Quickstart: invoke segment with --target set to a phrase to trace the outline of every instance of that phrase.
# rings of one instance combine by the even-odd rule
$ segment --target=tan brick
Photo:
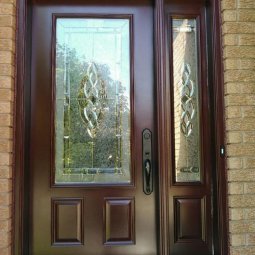
[[[0,126],[12,126],[12,121],[13,123],[12,119],[12,116],[9,114],[0,114]],[[0,108],[1,110],[1,106]]]
[[[232,69],[238,69],[240,65],[240,60],[235,58],[236,59],[232,59],[228,58],[224,61],[224,66],[225,70]],[[233,47],[232,45],[231,47]]]
[[[4,192],[6,193],[2,193],[2,190],[0,193],[0,205],[4,205],[6,206],[11,204],[12,202],[12,193],[8,192],[10,193]]]
[[[244,158],[244,168],[255,168],[255,158]]]
[[[11,191],[12,187],[12,181],[9,179],[0,179],[0,191],[3,192],[7,192]]]
[[[13,39],[14,37],[14,30],[10,27],[0,27],[0,38],[3,39]]]
[[[255,245],[255,234],[251,233],[250,233],[246,235],[246,239],[247,245]]]
[[[243,194],[244,192],[244,184],[239,182],[231,182],[233,183],[229,183],[228,188],[228,193],[233,195],[234,194]]]
[[[230,247],[230,255],[254,255],[255,253],[255,247],[253,246],[248,247],[246,246],[240,246],[238,247]]]
[[[14,86],[14,81],[11,77],[5,76],[0,76],[0,88],[5,88],[5,89],[9,88],[13,88]]]
[[[0,89],[0,101],[13,101],[13,91],[10,89]]]
[[[13,63],[14,61],[14,57],[12,52],[10,51],[0,51],[0,63],[9,64]]]
[[[0,204],[0,219],[9,219],[11,215],[11,207],[9,206],[1,206]]]
[[[245,216],[244,212],[245,212],[243,208],[230,208],[229,211],[229,218],[232,220],[240,220],[244,219],[244,214]]]
[[[244,9],[240,9],[238,12],[238,20],[241,21],[255,21],[255,9],[249,9],[251,10]]]
[[[241,143],[242,141],[242,133],[240,132],[228,132],[227,135],[227,143]]]
[[[245,119],[245,117],[251,117],[249,118],[254,117],[255,117],[255,106],[242,106],[241,111],[242,111],[242,115]]]
[[[11,165],[12,163],[12,155],[9,153],[0,153],[0,165]]]
[[[232,182],[240,182],[255,181],[255,171],[250,169],[248,170],[234,170],[228,171],[228,180]]]
[[[239,119],[228,119],[226,122],[226,128],[227,130],[244,131],[251,131],[255,129],[255,119],[251,118],[243,118]],[[238,142],[237,140],[236,142]]]
[[[6,140],[0,139],[0,152],[11,152],[12,150],[12,141],[10,140]],[[1,130],[1,126],[0,128]]]
[[[227,21],[236,21],[237,19],[237,12],[234,10],[224,10],[222,14],[222,17],[224,22]]]
[[[11,227],[12,223],[10,219],[7,220],[0,220],[0,230],[2,231],[9,232],[10,231],[12,226]]]
[[[240,84],[241,88],[241,92],[244,93],[250,93],[255,94],[255,82],[250,82],[248,83],[242,83]]]
[[[234,94],[232,95],[228,95],[225,97],[225,101],[227,106],[237,105],[240,106],[245,105],[243,106],[251,105],[255,105],[255,95],[251,94]]]
[[[236,158],[230,157],[232,158],[227,158],[227,165],[228,169],[241,169],[242,167],[242,158]]]
[[[12,106],[10,102],[0,102],[0,114],[3,113],[11,113],[12,111],[12,107],[10,106]]]
[[[222,10],[229,9],[227,10],[231,9],[235,9],[236,7],[236,0],[225,0],[221,2],[221,8]]]
[[[0,75],[7,76],[12,76],[13,78],[14,74],[14,67],[10,64],[0,64]]]
[[[254,72],[251,70],[226,70],[224,74],[225,82],[253,82],[255,78],[255,72]]]
[[[235,156],[233,157],[240,156],[254,156],[255,152],[255,148],[254,144],[250,144],[246,143],[248,144],[232,144],[228,145],[227,150],[228,156]]]
[[[232,246],[236,246],[245,245],[246,238],[244,237],[246,237],[245,234],[234,234],[230,236],[230,243]]]
[[[255,208],[247,208],[245,209],[244,210],[244,219],[250,220],[254,220],[255,218]]]
[[[14,52],[15,48],[15,44],[13,40],[9,39],[0,39],[0,50],[5,51],[9,51]]]
[[[236,58],[228,58],[224,60],[224,70],[239,69],[245,70],[250,69],[255,70],[255,59],[241,58],[240,59]],[[244,55],[240,55],[239,57],[244,57]],[[234,56],[238,56],[236,55],[231,55]],[[232,47],[234,46],[230,46],[228,47]],[[240,93],[240,88],[239,91]]]
[[[255,232],[255,222],[253,221],[230,221],[230,223],[229,227],[230,233],[238,233],[236,234],[251,232]]]
[[[230,58],[234,56],[236,58],[255,58],[255,47],[251,46],[226,46],[225,49],[225,56]],[[237,66],[238,68],[238,65]]]
[[[225,95],[230,94],[240,94],[240,83],[234,83],[230,82],[226,84],[225,87]]]
[[[240,118],[242,115],[241,111],[241,107],[239,106],[228,106],[225,111],[226,111],[226,118]],[[227,103],[226,104],[227,106]]]
[[[225,95],[232,94],[237,94],[244,93],[251,94],[255,94],[255,81],[253,82],[228,82],[225,86]],[[249,61],[247,61],[247,67],[243,66],[243,69],[249,69]],[[241,65],[242,60],[239,61],[240,65]],[[245,60],[244,63],[246,62]],[[240,66],[239,68],[241,68]]]
[[[12,128],[10,127],[0,127],[0,139],[8,139],[12,138]]]
[[[255,181],[255,171],[250,169],[246,169],[248,170],[236,170],[228,171],[228,180],[231,182],[240,182]]]
[[[0,14],[3,15],[9,15],[7,14],[11,15],[14,15],[15,13],[15,8],[13,4],[1,3],[0,4]]]
[[[238,0],[238,8],[255,8],[255,5],[254,0]]]
[[[0,179],[5,178],[3,179],[7,178],[5,179],[9,178],[12,178],[12,168],[8,166],[1,166],[0,164]]]
[[[253,23],[251,22],[226,22],[225,24],[224,22],[222,29],[224,34],[228,33],[231,34],[247,34],[245,33],[251,34],[255,32],[255,28]]]
[[[17,0],[0,0],[0,3],[11,3],[15,4]]]
[[[7,247],[11,242],[11,233],[8,233],[0,231],[0,248]]]
[[[229,198],[229,206],[232,207],[245,207],[243,208],[254,207],[255,205],[255,196],[252,194],[247,194],[243,195],[239,194],[237,195],[230,195]]]
[[[248,182],[244,184],[244,193],[247,194],[251,194],[255,193],[255,183],[253,182]]]
[[[241,45],[255,45],[255,34],[241,34],[239,35],[238,44]]]
[[[10,247],[0,248],[0,254],[3,255],[11,255],[11,247],[9,246]],[[3,0],[0,0],[1,1]]]
[[[15,23],[14,22],[14,17],[10,15],[1,15],[0,18],[0,27],[13,27]]]
[[[255,143],[255,132],[244,132],[243,135],[243,139],[244,143]]]
[[[11,218],[12,214],[12,206],[11,208],[12,200],[12,180],[9,178],[12,178],[12,140],[13,112],[13,105],[14,75],[15,71],[14,64],[15,40],[15,30],[16,0],[0,0],[0,255],[11,255],[11,236],[12,222]]]
[[[238,41],[239,39],[238,35],[234,34],[225,34],[223,38],[223,41],[224,45],[238,45]]]
[[[239,63],[239,68],[242,69],[250,69],[255,70],[255,59],[241,59]],[[253,48],[255,49],[255,47]],[[253,51],[255,52],[255,50]]]

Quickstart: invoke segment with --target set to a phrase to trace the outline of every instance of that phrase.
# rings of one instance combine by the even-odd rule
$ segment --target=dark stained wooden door
[[[33,5],[32,39],[31,114],[30,158],[32,195],[31,202],[31,228],[30,247],[32,255],[81,254],[95,255],[112,254],[148,255],[157,254],[156,194],[155,189],[149,196],[144,193],[143,168],[142,131],[146,128],[154,134],[154,97],[153,93],[154,79],[153,54],[153,9],[150,1],[110,1],[73,2],[63,1],[36,1]],[[80,57],[78,51],[84,49],[84,56]],[[92,45],[96,45],[96,49],[86,50]],[[105,158],[105,152],[110,151],[109,157]],[[121,143],[117,140],[120,136],[124,137]],[[65,141],[74,137],[69,144]],[[62,36],[66,41],[61,45]],[[95,42],[89,44],[93,37]],[[88,161],[93,163],[87,167]],[[66,110],[67,104],[72,105]],[[75,37],[77,32],[81,37]],[[112,44],[117,43],[112,50]],[[76,86],[73,92],[71,86]],[[118,89],[118,94],[112,89]],[[119,55],[121,59],[116,63]],[[109,57],[112,62],[107,62]],[[116,137],[112,138],[112,132]],[[112,125],[110,129],[107,125]]]
[[[94,255],[153,255],[160,254],[160,245],[162,251],[169,250],[170,255],[213,255],[212,182],[213,155],[211,150],[212,146],[210,87],[208,80],[206,43],[205,4],[202,0],[191,4],[186,1],[165,1],[165,11],[161,18],[165,20],[166,46],[162,57],[165,61],[166,88],[160,104],[156,102],[154,73],[163,70],[157,70],[154,56],[157,49],[154,45],[155,38],[154,3],[148,0],[94,1],[57,1],[37,0],[32,5],[31,93],[30,177],[31,183],[30,215],[31,215],[30,246],[31,255],[83,254]],[[166,143],[165,156],[159,160],[167,162],[166,187],[158,187],[161,191],[157,192],[158,171],[156,163],[156,136],[163,132],[156,128],[156,104],[165,106],[166,115],[163,119]],[[159,220],[159,199],[167,193],[167,205],[161,204],[161,208],[167,206],[167,217]],[[160,237],[166,241],[163,248],[159,238],[160,221],[169,223],[166,229],[167,237]],[[152,132],[142,135],[145,130]],[[150,138],[153,143],[150,151]]]

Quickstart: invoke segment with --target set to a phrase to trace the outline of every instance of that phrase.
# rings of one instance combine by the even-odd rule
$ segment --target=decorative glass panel
[[[56,18],[56,45],[55,94],[56,98],[55,113],[55,184],[85,183],[114,183],[118,184],[130,183],[130,77],[130,19],[75,18]]]
[[[174,122],[175,160],[176,182],[193,182],[200,181],[200,143],[199,120],[199,95],[198,72],[197,36],[196,19],[173,19],[172,22],[173,57],[174,105]]]

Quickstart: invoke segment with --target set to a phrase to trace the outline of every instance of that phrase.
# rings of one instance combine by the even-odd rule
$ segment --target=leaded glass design
[[[175,162],[175,174],[176,182],[197,182],[201,180],[200,169],[200,138],[199,115],[199,94],[200,86],[198,78],[197,28],[196,19],[172,19],[172,28],[173,72],[174,109],[174,128]]]
[[[181,117],[180,126],[182,134],[186,137],[188,137],[192,134],[193,128],[193,121],[195,114],[194,92],[194,83],[192,79],[189,77],[193,74],[191,74],[191,68],[189,64],[183,64],[182,76],[181,81],[182,90],[181,99],[181,106],[182,110]]]
[[[79,106],[80,114],[81,118],[83,121],[89,135],[92,139],[96,137],[96,132],[98,128],[100,121],[103,121],[104,110],[107,106],[107,97],[105,85],[104,81],[101,79],[99,77],[98,71],[96,67],[96,64],[92,62],[89,65],[85,76],[83,77],[77,98]]]
[[[117,184],[127,184],[131,182],[130,169],[130,136],[131,130],[130,113],[130,19],[92,18],[56,18],[56,50],[55,89],[56,93],[55,114],[55,184],[62,184]]]

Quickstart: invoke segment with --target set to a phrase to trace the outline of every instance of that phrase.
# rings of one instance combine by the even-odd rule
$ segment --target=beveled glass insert
[[[199,120],[199,90],[198,77],[197,28],[195,19],[172,19],[172,27],[173,71],[174,108],[174,132],[175,154],[175,172],[176,182],[195,182],[200,181],[200,143]]]
[[[55,98],[55,184],[89,184],[93,183],[106,184],[111,183],[120,184],[130,183],[131,179],[130,168],[130,138],[131,128],[130,104],[130,18],[57,18],[56,21]]]

